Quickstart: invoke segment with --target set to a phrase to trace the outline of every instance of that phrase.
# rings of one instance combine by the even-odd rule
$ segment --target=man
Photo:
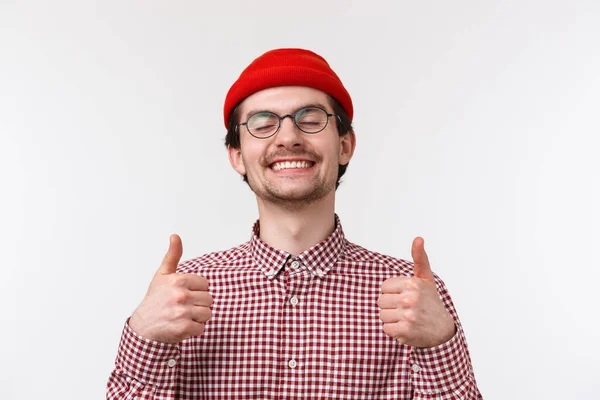
[[[286,399],[290,398],[375,399],[480,399],[465,339],[456,311],[442,281],[431,272],[422,237],[414,240],[412,248],[413,263],[369,251],[345,239],[339,216],[334,213],[335,190],[355,150],[355,135],[350,124],[354,113],[351,98],[336,74],[321,56],[303,49],[279,49],[265,53],[247,67],[230,89],[225,100],[224,119],[228,131],[226,141],[230,163],[255,192],[259,214],[249,242],[229,250],[212,253],[179,264],[183,246],[178,235],[171,236],[169,250],[151,283],[146,296],[125,325],[115,366],[108,383],[107,399]]]

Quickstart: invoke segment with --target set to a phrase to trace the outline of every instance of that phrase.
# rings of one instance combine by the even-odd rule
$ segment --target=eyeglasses
[[[256,138],[263,139],[269,138],[277,133],[281,125],[281,121],[289,116],[297,128],[301,131],[308,134],[314,134],[323,131],[327,126],[329,117],[336,116],[319,107],[310,106],[298,110],[293,114],[288,114],[281,116],[271,112],[264,111],[256,113],[249,117],[247,121],[237,126],[246,126],[250,134]]]

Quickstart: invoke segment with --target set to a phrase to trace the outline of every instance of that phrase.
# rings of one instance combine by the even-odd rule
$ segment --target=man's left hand
[[[380,318],[383,322],[383,329],[386,334],[403,344],[415,347],[434,347],[446,342],[453,337],[456,331],[456,327],[453,319],[446,309],[439,296],[426,252],[424,248],[424,240],[418,236],[412,243],[412,255],[414,262],[414,277],[396,277],[385,280],[381,287],[381,294],[377,303],[381,309]]]

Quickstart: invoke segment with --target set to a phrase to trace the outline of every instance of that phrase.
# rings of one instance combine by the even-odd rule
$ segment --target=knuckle
[[[189,299],[189,293],[186,291],[182,290],[178,290],[173,296],[173,301],[175,304],[179,304],[179,305],[187,303]]]
[[[187,285],[187,279],[185,275],[181,274],[173,274],[169,276],[171,281],[171,285],[178,287],[186,287]]]
[[[406,310],[404,314],[404,320],[411,324],[414,324],[417,320],[416,312],[412,309],[408,309],[410,310]]]
[[[402,307],[407,308],[412,308],[415,304],[415,297],[407,294],[399,298],[399,302]]]
[[[420,286],[422,282],[419,278],[412,278],[408,281],[408,285],[410,289],[417,291],[420,289]]]

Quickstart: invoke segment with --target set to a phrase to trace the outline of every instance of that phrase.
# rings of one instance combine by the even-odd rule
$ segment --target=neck
[[[288,205],[284,207],[257,198],[260,224],[260,238],[272,247],[289,253],[295,256],[315,245],[330,235],[335,230],[334,206],[335,190],[328,195],[306,206],[299,206],[292,209]]]

